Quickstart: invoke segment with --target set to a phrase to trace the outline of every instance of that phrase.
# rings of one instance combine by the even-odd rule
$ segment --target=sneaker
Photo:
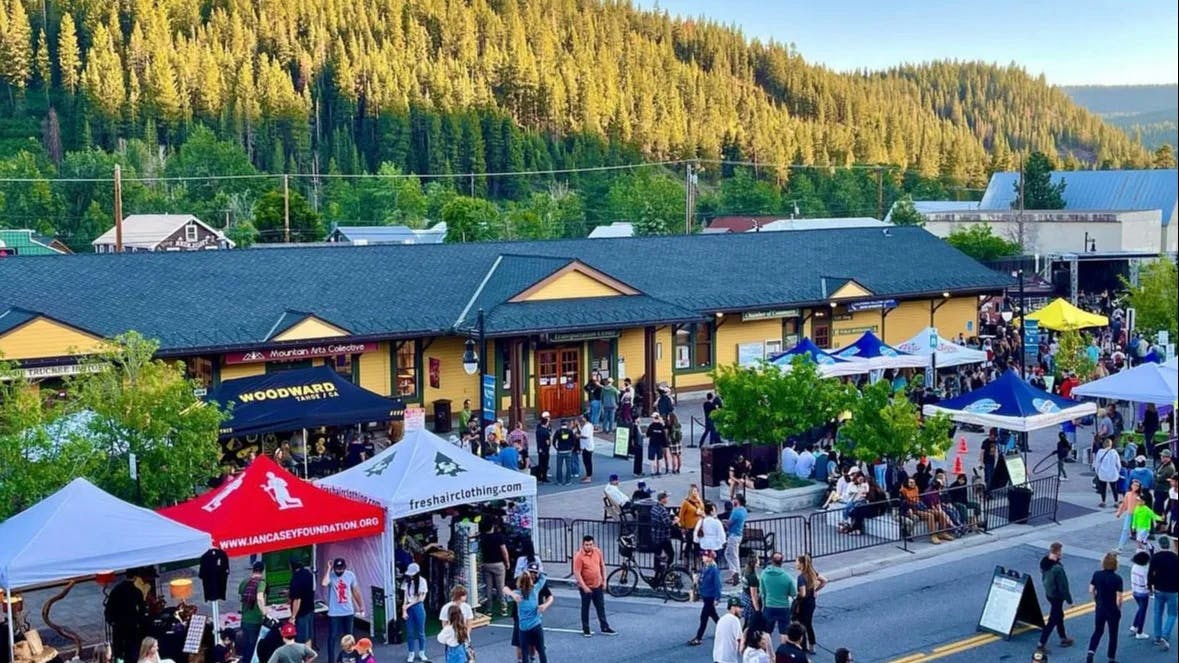
[[[1086,663],[1094,663],[1094,658],[1095,654],[1093,651],[1089,651],[1086,655]]]
[[[415,654],[411,653],[407,656],[407,663],[414,663],[415,659]]]
[[[1061,639],[1060,646],[1063,648],[1071,647],[1075,642],[1075,640],[1071,638],[1066,637]]]
[[[1136,639],[1143,640],[1150,639],[1150,635],[1144,632],[1139,632],[1135,637]]]
[[[1131,626],[1129,629],[1129,634],[1134,635],[1138,633],[1138,631],[1135,627]]]
[[[600,632],[602,635],[606,635],[610,636],[617,635],[617,632],[611,628],[607,626],[602,628]]]
[[[591,632],[588,628],[583,628],[582,633],[583,637],[587,638],[592,637]]]
[[[430,660],[427,655],[424,651],[419,653],[419,660],[423,663],[431,663]]]

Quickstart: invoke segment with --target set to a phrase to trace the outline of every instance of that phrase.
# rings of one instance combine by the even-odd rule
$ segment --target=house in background
[[[603,238],[614,238],[631,237],[635,236],[634,225],[630,222],[617,221],[609,224],[596,226],[589,234],[588,238],[600,239]]]
[[[440,222],[427,229],[412,229],[403,225],[379,226],[335,226],[328,235],[327,243],[346,244],[356,246],[394,244],[439,244],[444,243],[447,232],[446,222]]]
[[[136,214],[125,217],[122,223],[122,252],[187,251],[210,250],[234,248],[235,244],[220,231],[190,214]],[[116,238],[116,229],[112,227],[91,243],[96,253],[113,253],[117,251]]]
[[[951,212],[967,212],[979,209],[979,201],[973,201],[941,200],[929,200],[927,201],[912,201],[913,206],[918,213],[922,215],[927,215],[932,213]],[[901,201],[897,200],[892,206],[883,221],[887,223],[892,223],[892,216],[896,206]]]
[[[65,244],[58,240],[38,234],[29,229],[0,229],[0,257],[19,256],[38,256],[68,254],[73,252]]]

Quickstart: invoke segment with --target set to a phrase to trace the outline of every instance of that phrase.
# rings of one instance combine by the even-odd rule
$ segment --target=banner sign
[[[800,317],[800,309],[786,309],[762,311],[750,312],[743,312],[740,317],[743,322],[782,318],[793,318]]]
[[[367,343],[335,343],[301,347],[290,347],[274,348],[244,352],[228,353],[224,355],[224,360],[227,365],[251,363],[294,361],[330,356],[360,354],[371,352],[378,349],[379,344],[374,342]]]
[[[606,330],[602,331],[598,331],[571,333],[557,333],[547,334],[547,337],[550,342],[571,342],[593,340],[600,340],[611,339],[619,337],[620,332],[615,330]]]
[[[887,299],[883,300],[876,300],[870,301],[849,303],[846,307],[848,311],[853,312],[876,310],[889,310],[897,307],[897,301],[894,299]]]
[[[481,405],[483,422],[490,422],[495,420],[496,412],[495,396],[496,392],[496,379],[494,375],[488,374],[483,375]]]
[[[404,423],[405,431],[421,430],[425,429],[425,408],[421,407],[407,407],[404,411]]]

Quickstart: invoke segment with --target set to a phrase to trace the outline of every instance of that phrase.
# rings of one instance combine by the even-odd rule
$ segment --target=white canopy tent
[[[378,561],[387,599],[390,603],[395,597],[393,583],[395,573],[393,559],[396,519],[466,504],[523,497],[532,499],[534,514],[537,483],[533,476],[494,464],[423,429],[407,432],[403,439],[359,465],[316,482],[319,487],[358,500],[383,506],[386,510],[386,533],[382,538]]]
[[[1077,387],[1071,392],[1074,397],[1081,396],[1095,398],[1102,398],[1142,403],[1152,403],[1157,405],[1172,404],[1179,398],[1179,370],[1154,363],[1146,363]]]
[[[938,336],[936,350],[930,346],[930,338],[935,332],[934,327],[927,327],[909,340],[895,346],[897,350],[910,354],[925,357],[927,364],[932,355],[936,360],[936,367],[945,368],[974,363],[982,363],[987,361],[987,354],[985,350],[974,349],[954,343]]]
[[[15,589],[116,570],[197,558],[213,547],[209,534],[177,523],[150,510],[129,504],[99,489],[84,479],[79,478],[43,500],[0,524],[0,586],[4,586],[6,597]],[[11,601],[8,616],[10,653],[13,648]]]

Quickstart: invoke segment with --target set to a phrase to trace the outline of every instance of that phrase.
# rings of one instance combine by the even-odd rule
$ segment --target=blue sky
[[[805,59],[842,71],[859,68],[879,69],[900,63],[952,58],[1004,63],[1016,62],[1035,75],[1043,73],[1052,84],[1123,84],[1174,83],[1179,81],[1179,4],[1174,0],[985,0],[977,3],[958,0],[833,0],[800,2],[789,0],[633,0],[639,7],[660,7],[675,15],[702,16],[739,27],[747,36],[794,44]]]

